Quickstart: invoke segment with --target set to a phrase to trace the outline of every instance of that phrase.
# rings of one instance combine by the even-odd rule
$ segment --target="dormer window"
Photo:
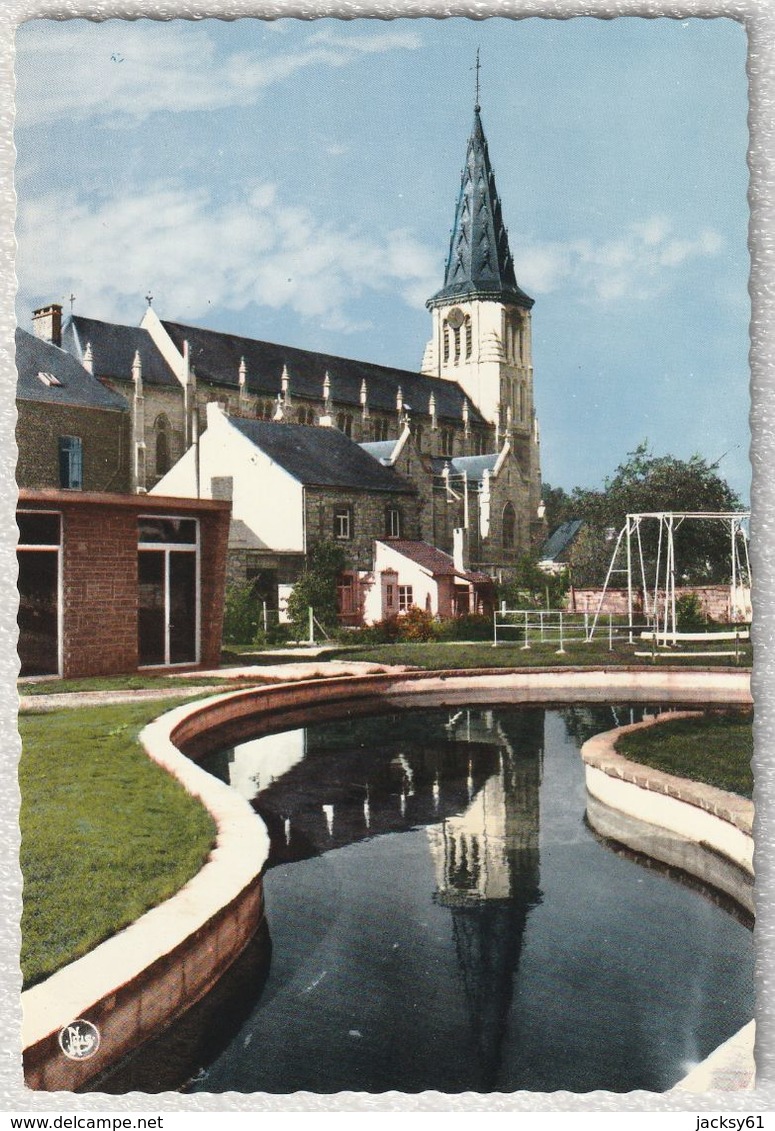
[[[62,387],[62,383],[56,376],[49,372],[39,371],[37,375],[38,379],[47,387]]]

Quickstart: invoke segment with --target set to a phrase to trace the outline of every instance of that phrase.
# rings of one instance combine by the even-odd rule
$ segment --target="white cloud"
[[[680,237],[673,235],[671,222],[664,217],[658,216],[633,223],[617,238],[597,243],[587,239],[556,243],[527,245],[515,254],[518,278],[528,291],[543,294],[567,287],[580,291],[586,297],[608,302],[624,298],[648,298],[674,284],[680,276],[678,270],[690,261],[718,255],[723,245],[722,236],[707,228],[694,237]]]
[[[200,25],[183,21],[126,20],[112,19],[100,23],[88,21],[32,21],[21,28],[17,38],[17,125],[23,127],[61,119],[100,119],[111,124],[134,124],[157,112],[204,111],[252,103],[269,87],[313,66],[342,68],[361,56],[399,50],[414,50],[421,44],[417,30],[385,28],[373,33],[310,31],[303,45],[278,53],[279,40],[273,41],[271,54],[258,42],[255,50],[219,55],[214,39]]]
[[[436,255],[405,231],[387,232],[382,239],[358,228],[340,229],[317,218],[308,208],[284,205],[271,184],[247,185],[242,197],[215,203],[207,189],[188,190],[176,185],[160,184],[88,203],[77,198],[43,197],[19,204],[17,273],[22,294],[54,302],[66,288],[74,288],[80,310],[94,317],[126,321],[150,288],[167,317],[199,318],[215,305],[238,311],[253,303],[275,309],[287,307],[306,319],[322,318],[340,330],[360,328],[348,311],[352,300],[367,291],[399,293],[409,305],[420,305],[437,285]]]

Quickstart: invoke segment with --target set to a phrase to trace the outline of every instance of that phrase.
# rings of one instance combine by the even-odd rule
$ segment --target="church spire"
[[[457,205],[443,287],[426,304],[431,308],[459,300],[475,298],[508,302],[530,310],[534,301],[517,286],[513,262],[481,119],[477,73],[477,100]]]

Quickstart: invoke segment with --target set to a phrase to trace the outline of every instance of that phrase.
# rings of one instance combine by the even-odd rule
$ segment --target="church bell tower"
[[[531,311],[535,301],[518,286],[483,127],[478,94],[450,243],[443,287],[426,302],[433,316],[433,333],[425,351],[421,372],[457,382],[491,425],[501,441],[509,439],[525,478],[536,482],[540,497],[540,475],[537,428],[534,411],[531,336]]]

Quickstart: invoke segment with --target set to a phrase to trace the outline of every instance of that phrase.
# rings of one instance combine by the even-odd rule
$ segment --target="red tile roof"
[[[456,576],[476,584],[492,583],[492,579],[486,574],[478,572],[456,570],[452,556],[423,541],[414,541],[398,539],[390,539],[383,543],[395,550],[400,554],[428,571],[434,576]]]

